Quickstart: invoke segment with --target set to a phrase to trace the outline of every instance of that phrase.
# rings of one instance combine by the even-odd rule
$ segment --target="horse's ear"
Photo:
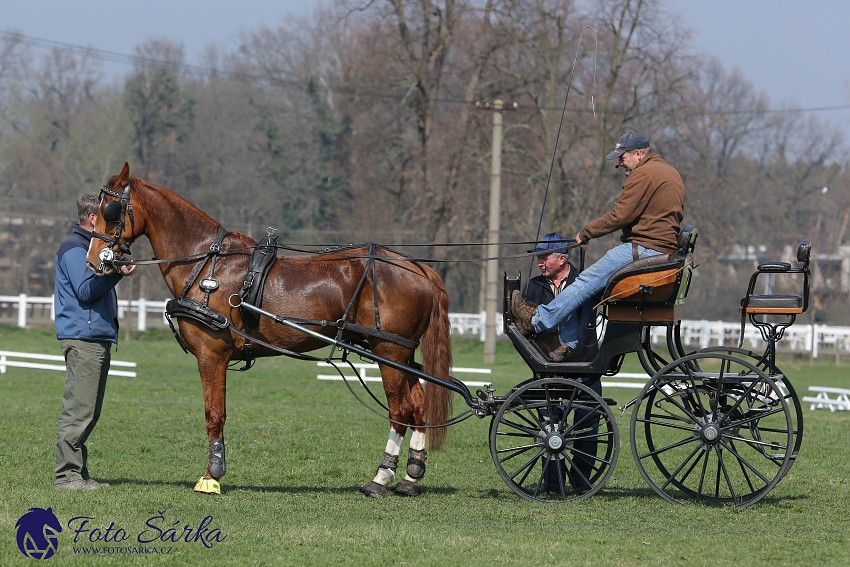
[[[127,162],[125,162],[120,173],[119,173],[117,177],[119,182],[122,187],[127,185],[130,181],[129,166]]]

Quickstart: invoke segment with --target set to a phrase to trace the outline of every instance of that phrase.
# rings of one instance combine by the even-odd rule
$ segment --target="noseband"
[[[100,270],[103,270],[104,265],[115,261],[115,251],[112,249],[117,247],[120,252],[127,255],[131,254],[130,246],[120,240],[126,222],[126,218],[129,217],[131,228],[131,235],[134,231],[134,218],[132,206],[130,202],[130,183],[124,189],[122,195],[106,186],[101,187],[101,200],[104,193],[120,199],[120,204],[116,201],[109,201],[104,206],[102,215],[105,221],[117,223],[114,233],[112,237],[92,231],[92,236],[108,243],[107,247],[102,250],[99,255],[101,262]],[[109,206],[113,204],[117,206]]]

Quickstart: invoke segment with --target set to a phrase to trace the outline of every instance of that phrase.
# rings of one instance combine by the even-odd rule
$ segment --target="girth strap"
[[[276,259],[277,237],[273,232],[269,232],[265,240],[257,246],[251,256],[246,276],[239,294],[241,299],[253,305],[262,306],[264,285],[267,274]],[[242,319],[247,327],[257,325],[259,317],[255,312],[242,310]]]

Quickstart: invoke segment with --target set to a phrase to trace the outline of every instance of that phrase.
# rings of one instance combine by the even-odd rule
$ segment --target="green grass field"
[[[13,368],[0,376],[0,398],[5,406],[0,421],[0,565],[29,563],[15,545],[15,523],[30,507],[52,508],[64,528],[52,564],[149,564],[167,561],[201,565],[555,565],[846,565],[850,535],[845,508],[850,499],[849,412],[810,411],[805,405],[805,434],[800,458],[779,485],[764,499],[742,512],[727,506],[667,504],[643,482],[630,456],[628,413],[618,421],[622,442],[619,462],[608,484],[590,500],[560,505],[531,504],[514,495],[499,477],[488,451],[488,420],[473,418],[451,428],[446,447],[429,455],[424,494],[417,498],[366,499],[357,488],[372,477],[385,444],[388,424],[360,406],[340,382],[318,382],[316,364],[281,358],[260,360],[249,373],[229,373],[227,438],[228,468],[220,496],[202,496],[191,491],[206,465],[206,441],[200,383],[193,357],[183,353],[168,332],[149,332],[121,342],[113,358],[138,362],[138,378],[110,378],[103,416],[89,443],[92,476],[113,484],[107,491],[56,493],[52,484],[56,420],[60,409],[63,373]],[[782,358],[781,364],[802,397],[809,384],[847,386],[847,370],[833,361]],[[60,353],[50,327],[26,330],[0,326],[0,350]],[[501,342],[492,380],[500,394],[531,375],[510,344]],[[453,350],[457,366],[481,366],[481,342],[458,339]],[[194,530],[209,516],[206,535],[217,533],[224,541],[194,542]],[[91,518],[86,526],[100,531],[75,534],[68,521],[80,516]],[[621,405],[636,395],[637,390],[607,390]],[[79,553],[82,548],[114,550],[98,558]],[[133,547],[169,551],[167,555],[128,553]],[[123,542],[88,541],[88,535],[104,537],[127,536]],[[455,411],[466,409],[461,399],[455,398]]]

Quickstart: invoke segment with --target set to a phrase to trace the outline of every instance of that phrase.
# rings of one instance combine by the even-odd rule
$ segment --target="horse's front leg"
[[[224,436],[223,432],[226,419],[226,359],[210,355],[197,354],[198,366],[201,378],[205,409],[205,419],[209,442],[207,470],[204,476],[196,483],[195,492],[211,494],[220,494],[220,485],[218,480],[226,474],[226,468]]]

